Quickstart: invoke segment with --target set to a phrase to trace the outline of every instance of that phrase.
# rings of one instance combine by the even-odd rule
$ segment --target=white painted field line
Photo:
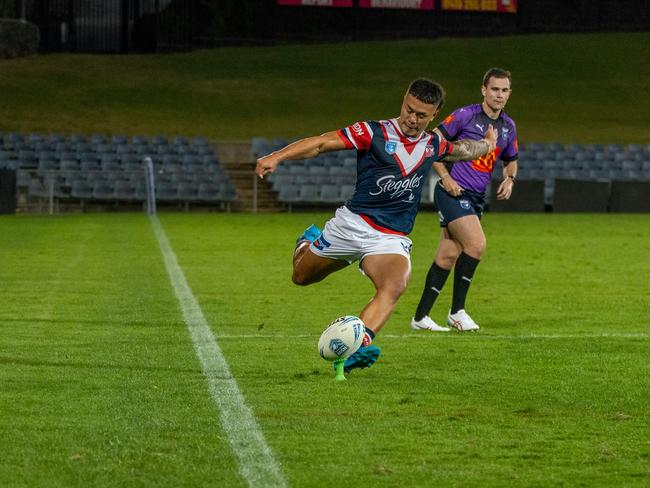
[[[506,340],[521,339],[579,339],[583,338],[587,339],[596,338],[650,338],[650,333],[626,333],[574,334],[538,334],[516,335],[493,335],[482,333],[469,333],[471,332],[460,333],[452,331],[448,332],[423,332],[419,333],[407,333],[403,335],[389,334],[379,334],[378,337],[391,339],[430,338],[448,338],[469,337],[477,339],[502,339]],[[317,332],[312,334],[294,334],[290,335],[276,334],[247,334],[237,335],[223,334],[216,336],[219,339],[288,339],[311,338],[315,340],[320,336]]]
[[[208,383],[210,393],[219,410],[222,427],[227,436],[233,451],[239,463],[240,472],[251,487],[286,487],[287,483],[279,466],[265,440],[263,435],[236,382],[195,297],[192,292],[178,263],[164,230],[156,215],[149,217],[164,259],[165,265],[191,337],[193,345]]]

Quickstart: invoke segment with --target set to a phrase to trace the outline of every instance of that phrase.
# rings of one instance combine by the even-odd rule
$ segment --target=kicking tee
[[[496,160],[500,158],[505,163],[516,160],[518,156],[518,146],[516,126],[513,120],[503,111],[496,120],[490,118],[483,110],[481,104],[475,104],[460,108],[450,114],[438,127],[441,133],[452,142],[461,139],[482,140],[490,123],[498,133],[497,144],[495,150],[488,154],[471,161],[460,161],[453,164],[450,172],[453,179],[462,187],[478,193],[485,193],[490,182]]]
[[[415,139],[403,134],[396,119],[389,120],[358,122],[337,132],[348,149],[357,149],[357,180],[353,196],[345,204],[348,209],[357,214],[372,227],[386,233],[406,235],[412,230],[427,176],[434,162],[447,156],[452,150],[453,146],[437,134],[424,131]]]

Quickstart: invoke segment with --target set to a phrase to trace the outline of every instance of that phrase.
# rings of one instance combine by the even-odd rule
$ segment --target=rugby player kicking
[[[359,122],[340,130],[302,139],[257,160],[256,173],[260,178],[274,171],[281,162],[315,157],[322,153],[340,150],[357,149],[357,179],[353,195],[325,225],[323,231],[311,224],[297,240],[293,260],[293,283],[303,286],[317,282],[358,260],[360,271],[370,278],[377,292],[359,314],[367,329],[362,347],[346,360],[344,369],[348,374],[352,369],[369,367],[374,364],[380,353],[380,348],[370,344],[390,316],[398,299],[406,289],[410,273],[410,253],[412,241],[406,236],[411,232],[425,182],[433,163],[439,161],[471,160],[494,151],[498,136],[491,126],[486,128],[484,137],[479,140],[459,140],[451,144],[439,133],[425,131],[443,105],[445,94],[441,84],[422,78],[412,82],[404,96],[399,116],[388,120]]]

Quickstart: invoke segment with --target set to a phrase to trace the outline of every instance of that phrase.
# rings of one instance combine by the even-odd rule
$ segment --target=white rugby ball
[[[355,352],[361,347],[365,333],[365,326],[362,320],[355,316],[343,316],[333,321],[324,331],[321,335],[318,344],[318,349],[321,357],[326,360],[333,361],[347,358]]]

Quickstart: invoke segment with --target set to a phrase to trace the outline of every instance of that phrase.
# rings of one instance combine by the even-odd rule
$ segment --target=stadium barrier
[[[498,188],[501,183],[501,180],[493,180],[491,184],[491,195],[489,211],[494,212],[545,212],[544,202],[545,184],[545,180],[518,180],[515,185],[515,188],[509,200],[498,200],[496,196]]]
[[[16,210],[16,171],[11,169],[4,169],[0,168],[0,214],[13,214]]]
[[[639,213],[650,212],[650,181],[636,181],[638,182],[614,180],[612,183],[609,204],[609,210],[612,212],[622,212]]]
[[[553,202],[552,206],[553,212],[608,212],[610,189],[611,185],[609,181],[587,181],[563,179],[555,179],[555,185],[553,195]]]

